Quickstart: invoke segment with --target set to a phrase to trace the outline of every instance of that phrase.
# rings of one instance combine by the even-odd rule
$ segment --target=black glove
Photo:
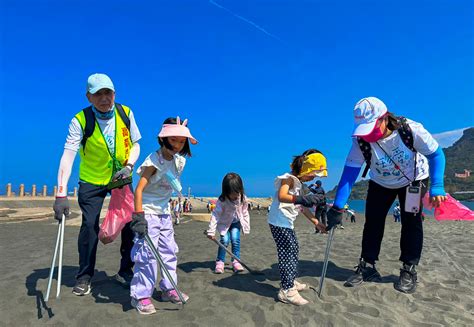
[[[130,177],[133,169],[131,165],[129,164],[127,164],[127,165],[115,173],[112,178],[113,181]]]
[[[306,207],[313,207],[313,206],[321,204],[325,199],[323,195],[319,194],[310,194],[306,195],[302,195],[296,196],[295,201],[294,203],[298,205],[302,205]]]
[[[145,238],[143,237],[147,234],[148,228],[148,224],[145,218],[144,212],[143,211],[141,212],[134,212],[132,215],[132,221],[130,225],[131,230],[137,234],[139,238]]]
[[[63,197],[56,197],[53,207],[54,213],[54,218],[59,221],[62,221],[62,219],[63,213],[67,219],[70,213],[70,207],[69,202],[67,196]]]
[[[334,227],[342,222],[344,210],[333,206],[327,212],[327,220],[328,224],[326,230],[328,231],[332,229]]]

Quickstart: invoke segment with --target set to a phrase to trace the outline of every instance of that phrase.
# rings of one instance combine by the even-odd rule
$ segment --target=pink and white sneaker
[[[214,273],[219,274],[225,273],[224,272],[224,262],[222,261],[216,261],[216,264],[215,268]]]
[[[174,289],[166,291],[162,291],[161,299],[166,302],[171,302],[176,304],[180,304],[182,303],[176,290]],[[186,302],[189,300],[189,296],[186,294],[182,292],[181,293],[183,297]]]
[[[234,260],[232,264],[233,266],[233,271],[236,273],[244,271],[244,269],[242,265],[236,260]]]
[[[140,313],[138,314],[146,315],[150,315],[156,313],[156,310],[150,298],[146,298],[138,300],[134,298],[131,299],[131,305]]]

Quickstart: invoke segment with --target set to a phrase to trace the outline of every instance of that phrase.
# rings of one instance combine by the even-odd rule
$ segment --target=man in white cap
[[[73,289],[73,293],[79,296],[89,294],[91,290],[90,281],[94,273],[98,240],[99,224],[99,218],[105,197],[110,191],[110,182],[125,180],[131,176],[134,164],[139,157],[140,149],[138,142],[141,136],[135,121],[133,113],[128,107],[115,102],[115,88],[110,78],[104,74],[94,74],[88,77],[86,96],[91,105],[76,114],[70,123],[69,130],[60,164],[58,175],[58,191],[54,205],[55,219],[61,220],[63,216],[69,216],[70,207],[67,195],[67,186],[76,154],[79,150],[80,157],[78,202],[82,212],[82,223],[78,238],[79,264],[79,270],[76,276],[76,284]],[[124,285],[128,285],[133,275],[132,269],[133,265],[130,254],[133,243],[133,234],[128,223],[122,230],[122,241],[120,251],[122,257],[119,272],[115,275],[116,279]]]

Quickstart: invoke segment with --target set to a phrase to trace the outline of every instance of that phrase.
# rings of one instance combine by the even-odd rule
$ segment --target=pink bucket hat
[[[181,122],[180,117],[178,116],[176,120],[177,120],[177,124],[163,124],[162,128],[159,134],[158,133],[158,137],[167,137],[176,136],[187,137],[190,141],[193,144],[197,144],[198,142],[191,134],[189,129],[190,128],[186,127],[188,121],[186,118],[181,125]]]

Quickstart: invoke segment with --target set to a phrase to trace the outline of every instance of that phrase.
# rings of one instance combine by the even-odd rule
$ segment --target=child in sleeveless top
[[[323,195],[319,194],[312,194],[303,182],[308,182],[312,180],[316,177],[327,177],[327,171],[326,160],[322,153],[317,150],[310,149],[306,151],[301,155],[295,157],[291,165],[291,172],[277,177],[275,180],[275,192],[268,217],[268,221],[272,235],[276,244],[278,256],[278,263],[281,281],[281,288],[278,294],[278,299],[282,302],[297,305],[303,305],[309,302],[298,293],[309,288],[307,285],[296,281],[298,267],[299,247],[295,232],[293,223],[299,213],[300,209],[298,205],[304,206],[303,213],[314,226],[321,232],[325,233],[325,226],[319,222],[308,208],[322,203],[325,199]]]

